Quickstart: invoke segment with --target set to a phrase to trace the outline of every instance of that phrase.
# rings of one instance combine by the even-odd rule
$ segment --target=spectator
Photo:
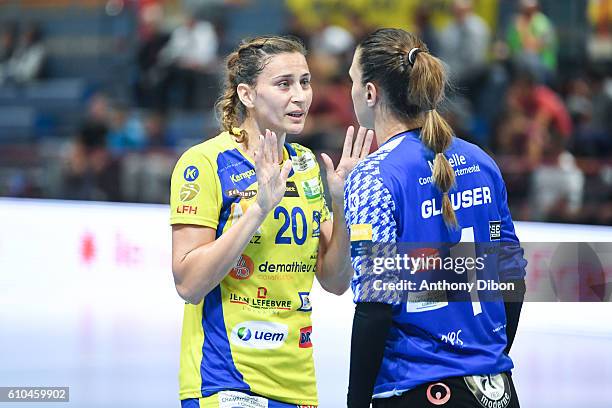
[[[122,157],[121,176],[122,193],[126,200],[142,202],[158,203],[162,202],[167,203],[169,200],[167,183],[171,175],[171,169],[176,160],[171,149],[177,144],[174,136],[168,129],[165,113],[153,111],[147,114],[144,120],[145,152],[131,152]]]
[[[363,15],[352,7],[348,5],[344,9],[344,14],[348,21],[348,26],[354,38],[356,45],[360,42],[371,32],[376,28],[365,19]],[[352,56],[350,56],[348,60],[352,61]]]
[[[499,101],[504,98],[511,81],[511,63],[509,57],[509,52],[506,42],[497,39],[492,45],[491,52],[492,59],[488,69],[488,73],[486,78],[480,86],[478,102],[474,107],[475,115],[475,126],[471,133],[481,142],[483,146],[491,147],[491,129],[502,114],[505,105]]]
[[[172,132],[169,131],[166,115],[162,112],[156,111],[152,111],[146,117],[144,123],[144,127],[145,147],[150,150],[155,150],[159,149],[164,150],[168,148],[173,148],[176,144],[176,139]]]
[[[9,73],[9,62],[14,52],[17,41],[17,24],[9,22],[3,25],[0,34],[0,85],[4,82]]]
[[[522,69],[530,70],[540,81],[550,82],[557,68],[557,41],[554,26],[547,16],[540,12],[537,0],[520,0],[520,12],[515,18],[509,29],[507,40],[512,55],[516,63]]]
[[[300,143],[308,144],[314,150],[325,149],[340,152],[345,131],[348,126],[354,123],[354,117],[350,95],[351,86],[346,75],[351,62],[355,43],[355,38],[352,32],[336,25],[323,23],[311,37],[310,52],[308,60],[313,80],[313,86],[316,90],[309,112],[310,117],[314,119],[307,122],[303,132],[295,137],[299,139]]]
[[[146,141],[143,127],[137,115],[130,113],[129,108],[122,103],[116,102],[112,107],[110,111],[110,117],[109,122],[110,128],[107,137],[107,143],[108,147],[115,156],[120,155],[131,150],[141,150],[145,145]]]
[[[353,35],[348,30],[336,25],[328,25],[324,27],[312,38],[310,47],[313,53],[323,53],[335,56],[340,56],[352,50],[354,46],[355,42]]]
[[[608,139],[612,138],[612,121],[609,119],[612,118],[612,80],[609,75],[606,76],[604,73],[594,70],[589,76],[589,84],[592,92],[591,96],[593,104],[593,121],[596,127],[603,129],[608,133]]]
[[[8,78],[20,84],[25,84],[38,79],[42,76],[46,52],[40,27],[35,23],[31,23],[26,28],[8,64]]]
[[[82,120],[76,137],[71,144],[62,174],[62,197],[70,199],[110,201],[120,201],[121,197],[118,185],[119,179],[119,164],[112,156],[108,148],[109,126],[113,112],[108,98],[103,92],[95,93],[89,100],[85,110],[85,116]]]
[[[414,17],[414,21],[416,33],[423,42],[427,44],[430,52],[435,55],[439,54],[440,48],[438,35],[432,23],[432,5],[425,3],[421,3],[417,8]]]
[[[160,85],[161,101],[159,108],[165,111],[168,107],[171,90],[178,89],[181,99],[180,106],[186,109],[196,109],[195,101],[197,89],[202,82],[206,82],[205,87],[214,87],[217,82],[214,75],[217,61],[218,43],[218,38],[213,24],[207,21],[198,21],[192,16],[188,16],[185,23],[173,31],[167,44],[161,51],[159,57],[159,66],[165,70],[166,74]],[[200,96],[207,97],[205,105],[213,105],[217,92],[213,91]]]
[[[594,75],[590,82],[582,78],[573,80],[570,84],[567,99],[567,104],[576,130],[571,140],[571,151],[579,156],[600,157],[607,157],[612,151],[612,138],[610,134],[612,127],[609,119],[612,115],[612,100],[603,89],[602,79]]]
[[[566,222],[574,220],[577,216],[582,206],[585,178],[583,172],[577,167],[573,156],[564,148],[565,140],[557,136],[549,134],[543,151],[542,164],[533,172],[531,180],[531,190],[529,200],[532,220]]]
[[[120,201],[119,178],[119,167],[117,162],[113,160],[106,146],[107,127],[102,123],[89,120],[83,123],[69,153],[63,173],[63,197],[70,199],[109,201]]]
[[[559,96],[547,86],[537,84],[533,76],[528,73],[520,73],[510,87],[506,96],[507,108],[505,118],[499,129],[498,139],[499,145],[504,152],[526,153],[528,164],[533,168],[540,163],[545,137],[549,132],[561,138],[567,142],[572,133],[572,123],[566,108]]]
[[[138,71],[135,89],[137,106],[148,108],[161,105],[161,101],[155,99],[159,96],[156,92],[165,73],[160,63],[159,57],[160,53],[169,41],[170,34],[162,30],[163,13],[163,9],[160,4],[154,3],[143,8],[141,15],[141,42],[138,48],[137,57],[137,63]]]
[[[587,46],[588,54],[591,60],[600,63],[612,63],[612,0],[589,0],[588,4],[587,13],[591,28],[587,42]]]
[[[296,37],[302,40],[306,44],[310,45],[312,40],[313,30],[309,29],[297,15],[289,10],[287,10],[288,14],[286,18],[286,25],[284,34],[290,36]]]
[[[314,150],[324,149],[340,152],[346,127],[354,123],[351,95],[351,85],[345,73],[348,69],[347,54],[353,52],[354,39],[349,32],[336,26],[326,26],[314,36],[308,61],[313,80],[313,86],[316,90],[309,112],[310,117],[314,120],[307,121],[304,130],[300,135],[296,135],[300,143],[308,144]]]
[[[461,89],[472,102],[476,102],[477,94],[469,94],[482,88],[478,85],[485,79],[487,70],[487,56],[490,40],[490,31],[485,21],[474,13],[471,0],[453,0],[453,11],[454,19],[442,32],[440,36],[440,51],[441,57],[449,66],[451,81]]]
[[[96,129],[100,130],[99,132],[87,132],[87,141],[84,143],[90,146],[96,145],[105,145],[107,141],[107,136],[111,118],[111,102],[108,96],[103,92],[97,92],[90,96],[86,103],[84,110],[84,114],[78,125],[79,129]],[[104,140],[98,141],[100,131],[103,129],[102,136]],[[79,137],[84,137],[81,132]]]
[[[335,74],[328,77],[318,77],[316,84],[317,92],[314,96],[309,112],[311,118],[301,135],[297,136],[301,143],[307,143],[313,150],[335,150],[337,154],[341,152],[342,143],[347,124],[352,124],[355,120],[351,102],[351,84],[343,77]],[[317,64],[322,66],[327,63],[325,59],[330,57],[317,56],[309,59],[311,70],[316,76]]]

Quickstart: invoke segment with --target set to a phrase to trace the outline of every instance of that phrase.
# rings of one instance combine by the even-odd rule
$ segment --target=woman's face
[[[360,51],[358,48],[355,52],[351,66],[349,70],[349,75],[352,81],[352,87],[351,94],[355,113],[361,127],[362,126],[369,129],[374,129],[374,109],[368,106],[367,101],[368,97],[367,94],[368,92],[366,88],[362,83],[362,74],[360,65],[358,61],[359,59]]]
[[[312,101],[312,91],[310,83],[310,74],[305,57],[299,52],[280,54],[273,56],[258,77],[256,82],[252,113],[260,129],[269,129],[279,134],[287,133],[292,134],[298,134],[303,130],[306,116]]]

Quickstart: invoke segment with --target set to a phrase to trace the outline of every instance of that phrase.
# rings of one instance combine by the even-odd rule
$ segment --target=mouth
[[[300,111],[297,111],[289,113],[288,112],[287,116],[297,119],[301,119],[305,116],[305,112]]]

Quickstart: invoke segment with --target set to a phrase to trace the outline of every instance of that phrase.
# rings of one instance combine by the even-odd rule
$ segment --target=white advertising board
[[[171,241],[167,205],[110,204],[56,201],[0,199],[0,386],[69,386],[72,407],[160,407],[179,406],[177,380],[182,303],[175,291],[170,266]],[[516,366],[514,376],[523,407],[612,407],[612,396],[606,391],[612,379],[612,303],[526,303],[512,355]],[[315,355],[321,408],[337,408],[345,405],[353,306],[350,293],[339,297],[324,293],[316,283],[312,293]],[[517,223],[517,232],[522,241],[539,242],[583,241],[588,242],[612,242],[612,228],[528,223]],[[21,404],[2,404],[8,407]]]

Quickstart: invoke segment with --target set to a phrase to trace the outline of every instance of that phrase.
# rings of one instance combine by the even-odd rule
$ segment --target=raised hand
[[[335,170],[332,159],[325,153],[320,154],[326,168],[328,186],[332,200],[337,203],[342,202],[343,198],[344,181],[351,170],[362,160],[368,155],[374,135],[373,130],[369,130],[363,127],[359,128],[353,145],[354,127],[350,125],[347,130],[341,159]]]
[[[286,182],[291,169],[291,161],[287,160],[281,168],[278,163],[279,157],[277,137],[274,132],[267,130],[265,136],[260,135],[260,143],[254,154],[255,166],[258,188],[257,202],[261,208],[266,214],[280,202],[286,191]]]

